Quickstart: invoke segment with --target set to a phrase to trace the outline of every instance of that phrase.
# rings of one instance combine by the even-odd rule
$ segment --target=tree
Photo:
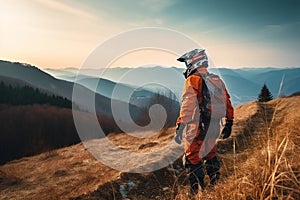
[[[68,108],[72,108],[72,102],[66,98],[60,97],[62,96],[51,95],[42,92],[37,88],[33,88],[29,86],[17,86],[7,85],[3,82],[1,80],[0,85],[0,104],[19,105],[23,105],[44,104],[48,104],[60,107]]]
[[[266,84],[264,84],[259,95],[258,96],[258,101],[261,102],[265,102],[269,101],[273,99],[273,97],[271,93],[267,87]]]

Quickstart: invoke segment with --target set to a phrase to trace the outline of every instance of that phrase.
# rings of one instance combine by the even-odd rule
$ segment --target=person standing
[[[176,123],[176,133],[174,138],[176,143],[181,144],[184,140],[184,150],[183,163],[187,170],[192,191],[197,193],[200,185],[202,191],[205,187],[204,180],[205,170],[210,179],[210,185],[214,186],[220,178],[220,162],[216,155],[216,141],[220,136],[220,122],[225,116],[226,120],[226,124],[221,132],[221,138],[225,139],[230,136],[233,123],[233,115],[234,111],[231,103],[229,94],[223,81],[216,75],[208,72],[208,58],[205,52],[205,49],[195,49],[186,53],[176,60],[185,63],[186,67],[184,74],[186,79],[184,85],[182,95],[182,101],[179,116]]]

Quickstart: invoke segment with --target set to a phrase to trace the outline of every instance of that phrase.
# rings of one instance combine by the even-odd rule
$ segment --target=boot
[[[205,186],[204,183],[204,179],[205,173],[204,169],[203,164],[201,161],[200,163],[196,164],[195,165],[190,163],[186,164],[188,171],[189,180],[193,194],[197,194],[199,189],[199,184],[202,190],[203,190]]]
[[[213,186],[217,183],[220,177],[220,171],[219,173],[220,167],[220,162],[217,158],[216,156],[206,161],[206,171],[210,179],[210,185]]]

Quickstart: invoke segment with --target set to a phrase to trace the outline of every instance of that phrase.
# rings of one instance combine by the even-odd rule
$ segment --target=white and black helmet
[[[191,51],[186,53],[177,59],[177,60],[181,62],[185,62],[187,68],[184,73],[185,78],[186,78],[190,75],[197,69],[201,67],[203,67],[207,68],[208,66],[208,58],[205,52],[205,49],[195,49]]]

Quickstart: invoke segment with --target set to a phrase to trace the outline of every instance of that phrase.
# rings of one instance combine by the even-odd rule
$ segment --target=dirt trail
[[[92,157],[82,144],[78,144],[70,147],[52,151],[35,156],[25,158],[11,162],[0,167],[0,199],[66,199],[80,195],[87,192],[95,190],[100,185],[117,178],[120,173],[100,163]]]
[[[128,177],[127,173],[122,173],[107,166],[96,160],[89,152],[86,147],[82,143],[76,145],[48,152],[32,157],[27,157],[7,163],[7,164],[0,166],[0,199],[67,199],[76,197],[94,191],[102,185],[102,193],[113,197],[116,189],[115,195],[120,196],[119,189],[119,185],[113,188],[112,185],[116,185],[115,181],[120,180],[120,178]],[[141,152],[148,153],[157,151],[171,141],[175,130],[172,128],[158,133],[149,132],[145,133],[152,136],[144,139],[138,139],[126,134],[112,134],[108,136],[109,140],[119,147],[134,152]],[[129,164],[137,166],[140,164],[140,160],[127,160]],[[103,139],[99,139],[92,142],[100,146],[99,151],[106,146],[101,147]],[[141,175],[136,177],[132,174],[134,180],[140,179]],[[116,164],[123,163],[115,159]],[[163,159],[164,154],[160,154],[160,159]],[[171,170],[169,176],[175,173]],[[152,176],[150,173],[143,176]],[[101,199],[98,195],[97,199]],[[156,180],[152,177],[151,180]]]

